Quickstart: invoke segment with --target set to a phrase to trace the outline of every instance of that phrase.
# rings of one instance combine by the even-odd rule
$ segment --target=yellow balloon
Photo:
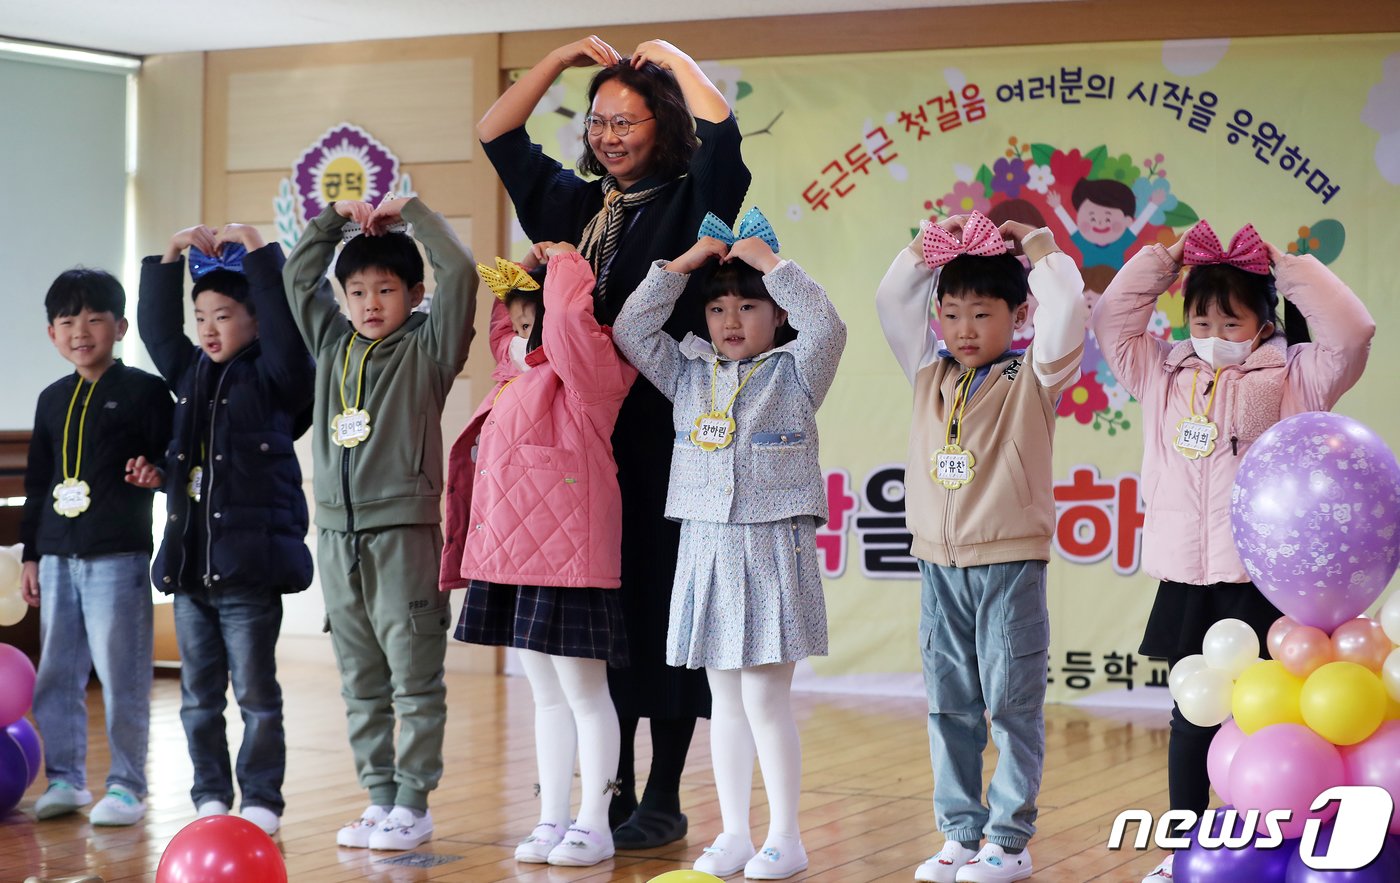
[[[1301,725],[1305,723],[1300,703],[1304,680],[1289,673],[1278,660],[1259,661],[1245,669],[1234,684],[1232,699],[1232,713],[1237,725],[1247,735],[1272,724],[1293,723]]]
[[[650,879],[647,883],[723,883],[722,879],[711,874],[690,869],[684,869],[667,872]]]
[[[1353,662],[1333,662],[1319,668],[1308,677],[1301,690],[1300,705],[1306,725],[1332,744],[1341,746],[1357,744],[1372,735],[1384,720],[1388,697],[1379,675]]]

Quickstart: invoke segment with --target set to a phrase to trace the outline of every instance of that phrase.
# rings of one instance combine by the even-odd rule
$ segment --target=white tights
[[[797,727],[791,708],[790,697],[794,663],[754,666],[737,670],[706,669],[713,699],[711,723],[711,753],[724,832],[750,842],[750,803],[755,752],[759,760],[770,809],[768,843],[781,838],[799,839],[798,808],[801,774],[801,750]]]
[[[535,735],[541,806],[540,822],[568,827],[570,820],[570,796],[577,742],[582,794],[576,825],[597,832],[608,832],[609,782],[617,773],[619,749],[619,726],[607,683],[606,660],[554,656],[530,650],[517,651],[532,690],[535,706]]]

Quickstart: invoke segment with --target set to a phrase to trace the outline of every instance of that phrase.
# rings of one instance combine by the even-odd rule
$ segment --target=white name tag
[[[349,409],[333,417],[332,434],[332,439],[335,444],[345,447],[354,447],[363,442],[369,437],[371,430],[371,418],[367,411],[360,409]]]
[[[1185,458],[1194,460],[1209,455],[1213,452],[1219,432],[1217,426],[1201,415],[1194,415],[1182,419],[1178,424],[1174,446]]]
[[[201,501],[202,491],[202,482],[204,475],[203,467],[196,467],[189,473],[189,482],[187,488],[188,495],[196,502]]]
[[[695,428],[691,434],[691,439],[694,444],[706,451],[714,451],[725,447],[732,442],[736,424],[733,419],[725,415],[712,412],[697,418],[694,424]]]
[[[76,517],[86,511],[89,507],[91,502],[89,485],[84,481],[78,481],[74,479],[68,479],[55,487],[53,494],[55,500],[54,509],[58,514],[71,518]]]
[[[950,444],[933,455],[934,468],[931,473],[932,477],[947,489],[955,490],[964,486],[972,481],[975,475],[975,458],[971,452]]]

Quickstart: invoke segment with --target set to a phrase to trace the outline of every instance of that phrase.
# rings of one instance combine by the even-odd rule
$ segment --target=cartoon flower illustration
[[[1160,339],[1169,339],[1172,331],[1172,325],[1170,319],[1165,312],[1155,309],[1152,316],[1149,320],[1147,329],[1148,333]]]
[[[1028,189],[1044,195],[1056,180],[1052,167],[1041,165],[1031,165],[1027,167],[1028,180],[1026,185]]]
[[[963,214],[974,210],[985,214],[990,209],[990,202],[986,197],[984,187],[976,182],[959,182],[955,183],[951,191],[942,198],[941,203],[954,213]]]
[[[1105,387],[1104,390],[1108,403],[1107,407],[1111,410],[1119,411],[1131,401],[1131,396],[1127,390],[1118,383],[1111,387]]]
[[[993,176],[991,184],[993,191],[1002,193],[1011,198],[1018,197],[1022,188],[1027,184],[1028,176],[1024,161],[1019,158],[1002,158],[995,161],[993,169]]]
[[[802,216],[802,210],[800,206],[794,203],[789,205],[786,211],[786,215],[789,220],[796,221],[800,220]]]
[[[1121,388],[1118,378],[1113,374],[1105,358],[1099,357],[1095,363],[1094,373],[1102,388],[1108,393],[1114,390]]]
[[[724,94],[726,101],[731,107],[741,98],[749,93],[744,89],[741,70],[737,66],[723,65],[708,61],[699,63],[699,67],[715,86]]]
[[[1082,155],[1078,149],[1074,149],[1067,154],[1059,150],[1054,151],[1050,159],[1050,167],[1054,181],[1064,184],[1072,184],[1087,176],[1092,168],[1092,161]]]
[[[293,177],[302,210],[302,219],[308,222],[337,200],[352,199],[377,203],[389,190],[398,173],[398,159],[384,145],[362,128],[351,124],[343,124],[329,130],[315,143],[306,149],[293,168]]]
[[[1105,158],[1097,176],[1097,178],[1115,180],[1130,186],[1141,174],[1138,165],[1128,154],[1122,154],[1116,157],[1110,155]]]
[[[1077,382],[1062,393],[1057,408],[1057,415],[1064,417],[1072,416],[1077,422],[1087,425],[1092,422],[1096,413],[1108,407],[1108,398],[1092,371],[1081,376]]]
[[[1165,224],[1166,214],[1178,205],[1179,199],[1172,193],[1169,181],[1164,177],[1139,177],[1131,185],[1139,210],[1150,202],[1153,193],[1162,193],[1161,198],[1149,219],[1150,223],[1160,225]]]

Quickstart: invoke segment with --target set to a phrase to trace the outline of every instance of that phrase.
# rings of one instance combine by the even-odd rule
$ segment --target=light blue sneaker
[[[90,823],[96,826],[128,826],[139,822],[144,816],[146,808],[144,801],[138,799],[127,790],[119,786],[111,786],[107,793],[93,808],[89,815]]]
[[[35,805],[36,814],[39,821],[57,817],[71,813],[93,801],[90,790],[77,788],[64,780],[52,780],[45,793],[38,798]]]

